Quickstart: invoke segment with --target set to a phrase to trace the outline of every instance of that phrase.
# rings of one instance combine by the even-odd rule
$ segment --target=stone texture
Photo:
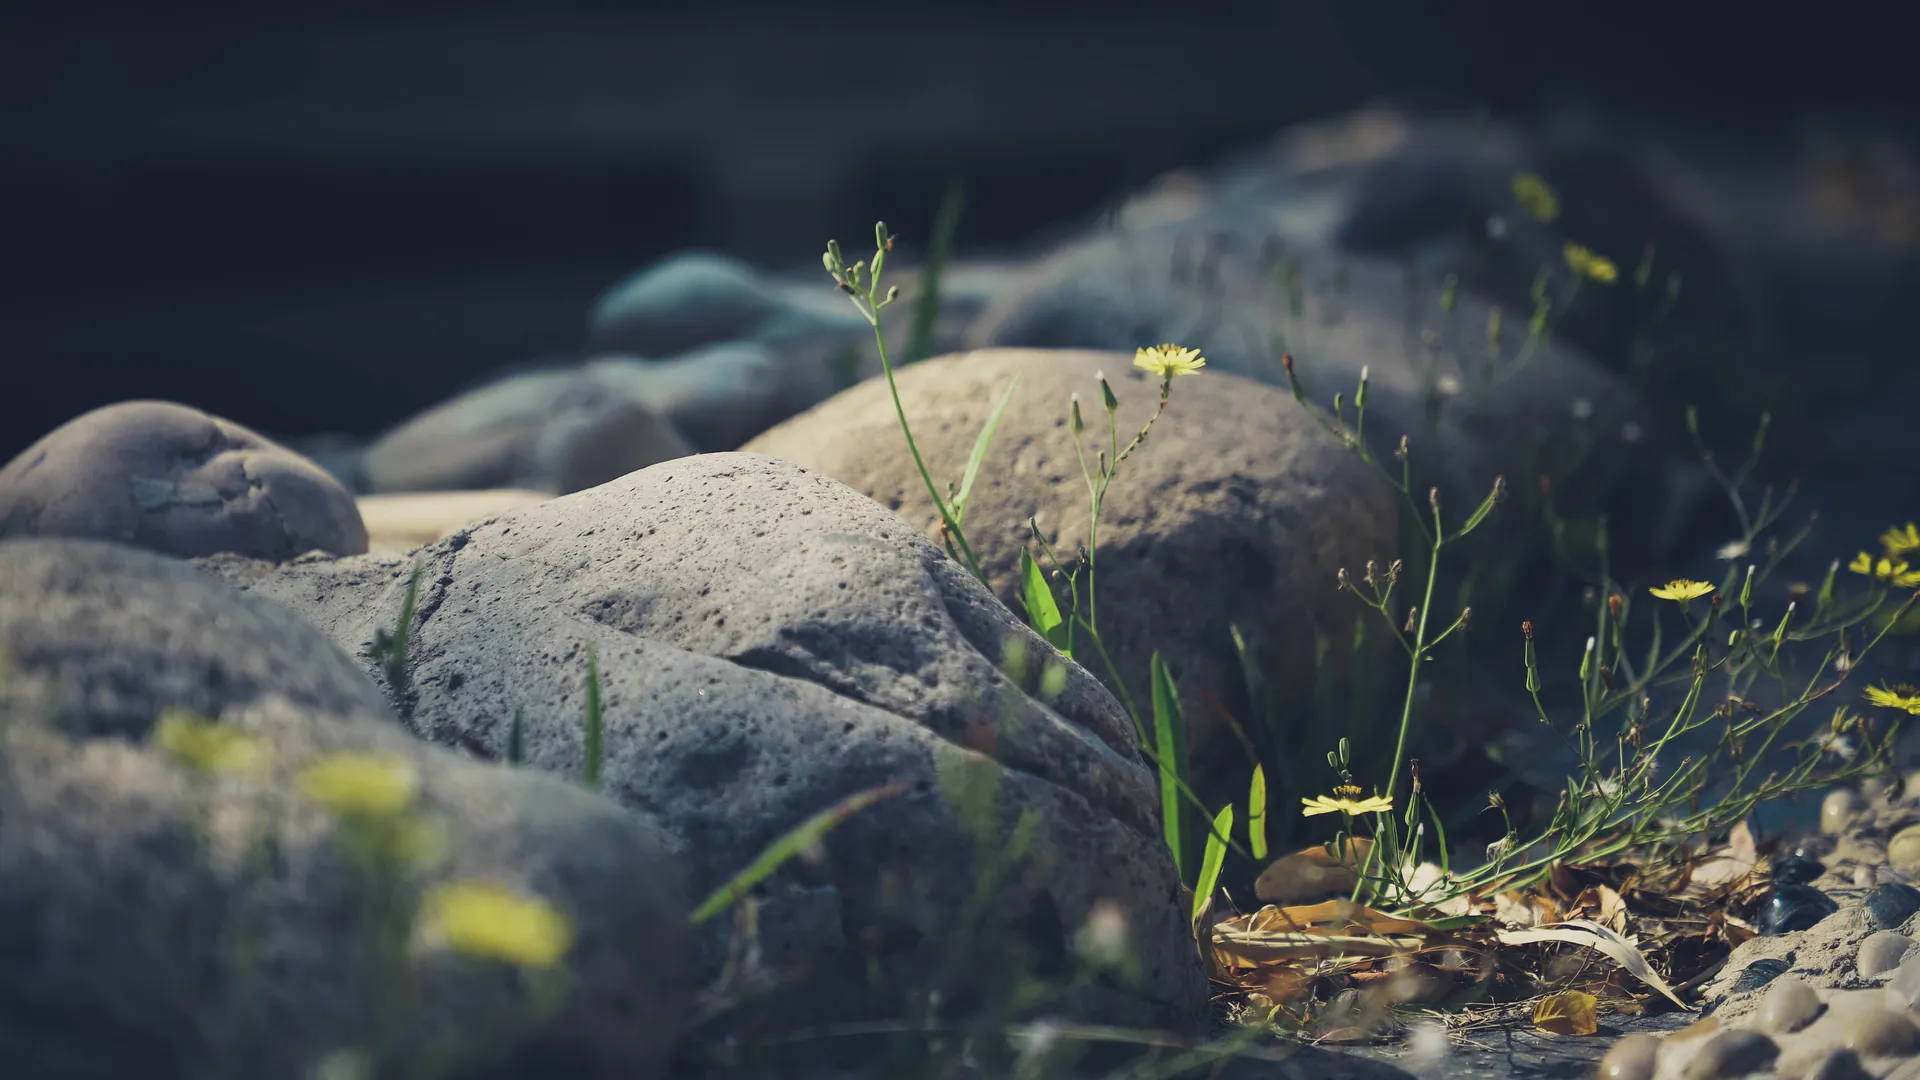
[[[280,561],[313,550],[352,555],[367,550],[366,532],[346,488],[317,465],[239,425],[176,403],[132,400],[91,411],[52,431],[0,469],[0,537],[67,537],[114,541],[185,558],[225,552]]]
[[[1228,627],[1238,626],[1253,657],[1280,686],[1311,685],[1314,630],[1349,635],[1359,608],[1335,586],[1337,569],[1391,561],[1395,553],[1394,514],[1386,486],[1280,391],[1211,370],[1176,382],[1171,403],[1144,444],[1122,466],[1106,497],[1097,553],[1098,619],[1103,639],[1136,703],[1149,701],[1149,657],[1160,649],[1185,697],[1196,759],[1237,753],[1206,699],[1229,703],[1244,696],[1244,677]],[[996,592],[1016,610],[1020,550],[1030,542],[1029,518],[1064,558],[1086,541],[1088,498],[1066,422],[1071,396],[1079,393],[1091,440],[1107,443],[1097,374],[1104,370],[1118,397],[1122,443],[1154,412],[1158,385],[1131,367],[1131,353],[1005,349],[958,354],[914,365],[899,373],[898,387],[922,454],[938,483],[961,475],[978,433],[1010,382],[1019,381],[979,475],[966,515],[967,534]],[[747,449],[786,459],[835,478],[893,509],[916,529],[934,532],[939,521],[904,445],[884,379],[851,390],[751,441]]]
[[[1101,900],[1123,906],[1144,983],[1098,985],[1060,1008],[1106,1021],[1193,1029],[1204,1022],[1204,988],[1157,819],[1157,794],[1123,711],[1096,681],[1072,665],[1051,701],[1022,692],[1041,676],[1036,662],[1017,686],[999,671],[1011,651],[1039,659],[1045,645],[944,555],[881,506],[825,478],[752,454],[714,454],[676,460],[458,534],[418,553],[425,575],[402,711],[419,734],[490,757],[503,754],[515,710],[524,712],[527,762],[540,769],[577,776],[583,764],[582,707],[588,648],[596,647],[605,705],[604,791],[669,831],[696,896],[718,885],[782,833],[848,794],[900,781],[912,790],[851,819],[826,839],[819,858],[790,864],[766,889],[759,917],[768,964],[800,973],[768,1002],[783,1024],[897,1014],[905,991],[934,971],[974,880],[970,841],[952,801],[967,776],[990,779],[1000,793],[997,812],[980,818],[998,852],[1023,812],[1036,813],[1034,858],[1015,870],[979,932],[992,965],[962,964],[970,985],[1014,972],[1027,958],[1049,973],[1072,963],[1070,939]],[[369,557],[283,567],[216,559],[206,567],[306,615],[343,647],[356,650],[395,622],[409,569],[403,560]],[[728,927],[716,925],[706,941],[709,973],[721,966]]]
[[[345,1049],[371,1052],[381,1073],[416,1073],[435,1054],[458,1075],[656,1076],[663,1072],[693,990],[691,942],[678,872],[660,837],[645,822],[558,778],[482,765],[413,739],[393,720],[376,688],[318,632],[272,604],[242,596],[187,565],[130,549],[83,541],[0,542],[0,649],[12,658],[0,705],[0,978],[0,1058],[23,1077],[305,1076],[323,1057]],[[412,980],[376,958],[381,933],[403,932],[423,889],[455,879],[480,879],[547,900],[570,920],[576,936],[559,972],[565,996],[543,999],[540,979],[506,979],[500,966],[427,948],[406,961]],[[409,767],[419,784],[415,813],[440,828],[445,850],[381,884],[344,826],[295,791],[292,773],[321,754],[372,753]],[[157,713],[184,707],[261,741],[270,755],[262,773],[206,779],[146,743]],[[402,905],[386,917],[376,896]]]

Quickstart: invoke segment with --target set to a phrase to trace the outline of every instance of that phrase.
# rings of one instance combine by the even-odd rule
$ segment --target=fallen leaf
[[[1343,846],[1346,858],[1340,859],[1324,845],[1281,857],[1268,866],[1255,882],[1255,894],[1260,900],[1277,904],[1295,904],[1350,893],[1358,883],[1357,869],[1370,853],[1371,841],[1363,838],[1349,838]]]
[[[1591,1035],[1597,1032],[1596,999],[1590,994],[1581,991],[1569,990],[1547,996],[1539,1000],[1533,1012],[1533,1022],[1539,1030],[1558,1035]]]
[[[1683,1010],[1692,1011],[1652,968],[1643,955],[1627,941],[1604,926],[1585,920],[1572,920],[1563,923],[1532,929],[1496,931],[1499,942],[1513,945],[1552,941],[1581,945],[1599,950],[1612,958],[1636,978],[1672,1001]]]
[[[1515,891],[1509,891],[1497,895],[1494,899],[1495,903],[1494,919],[1507,926],[1523,927],[1536,926],[1558,921],[1563,914],[1551,898],[1540,894],[1525,894]]]

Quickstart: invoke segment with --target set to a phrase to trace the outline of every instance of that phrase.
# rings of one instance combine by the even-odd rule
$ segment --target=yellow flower
[[[1523,210],[1537,222],[1550,223],[1559,217],[1560,207],[1557,195],[1544,179],[1536,174],[1528,173],[1514,176],[1511,187],[1516,200]]]
[[[459,954],[529,967],[552,967],[571,947],[574,932],[567,918],[543,900],[527,897],[490,882],[471,880],[439,885],[424,899],[421,910],[422,928],[428,940]]]
[[[1685,579],[1675,579],[1662,586],[1650,589],[1651,594],[1657,598],[1685,602],[1704,596],[1714,590],[1714,586],[1708,583]]]
[[[1605,285],[1611,285],[1617,280],[1618,272],[1616,265],[1608,258],[1596,254],[1584,246],[1569,242],[1562,247],[1566,264],[1578,275]]]
[[[1867,699],[1878,707],[1901,710],[1913,715],[1920,716],[1920,689],[1904,684],[1900,684],[1893,687],[1867,687],[1866,692]]]
[[[220,723],[204,719],[184,710],[170,709],[161,714],[150,736],[152,743],[183,765],[204,773],[251,774],[262,771],[268,760],[267,747],[259,739]]]
[[[1876,560],[1862,550],[1848,566],[1850,571],[1899,587],[1912,587],[1920,584],[1920,571],[1911,570],[1907,561],[1894,558],[1882,557]]]
[[[1335,789],[1333,795],[1303,798],[1303,815],[1308,817],[1329,813],[1339,812],[1351,815],[1391,811],[1392,799],[1385,797],[1363,797],[1362,789],[1354,785],[1341,785]]]
[[[1183,348],[1172,344],[1165,344],[1149,348],[1141,348],[1137,350],[1134,366],[1155,374],[1164,381],[1178,375],[1196,374],[1206,363],[1199,350]]]
[[[337,814],[362,817],[390,817],[409,809],[418,794],[418,777],[410,763],[396,757],[366,753],[344,752],[323,757],[304,768],[296,780],[305,795]]]
[[[1910,521],[1903,528],[1897,527],[1891,528],[1880,537],[1888,556],[1893,557],[1912,551],[1920,550],[1920,527]]]

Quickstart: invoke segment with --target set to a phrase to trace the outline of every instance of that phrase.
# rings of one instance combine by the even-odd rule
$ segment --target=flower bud
[[[1071,402],[1069,422],[1069,430],[1076,438],[1084,432],[1084,426],[1078,393],[1074,393],[1071,398]]]
[[[1117,411],[1118,404],[1117,399],[1110,385],[1103,372],[1098,372],[1097,377],[1102,390],[1103,405],[1110,415]]]

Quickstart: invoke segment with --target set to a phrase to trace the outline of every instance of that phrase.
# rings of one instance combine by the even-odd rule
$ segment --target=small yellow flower
[[[1920,585],[1920,571],[1912,570],[1906,561],[1895,558],[1883,557],[1875,559],[1862,550],[1848,566],[1850,571],[1902,588]]]
[[[337,814],[358,817],[389,817],[402,813],[412,805],[418,793],[418,778],[412,766],[404,760],[392,756],[352,752],[343,752],[320,758],[303,769],[296,780],[300,790],[308,797]]]
[[[1909,552],[1920,550],[1920,527],[1910,521],[1903,528],[1899,527],[1890,528],[1880,539],[1889,557],[1894,557]]]
[[[1165,344],[1153,347],[1137,349],[1134,366],[1155,374],[1164,381],[1179,375],[1197,374],[1206,363],[1199,350],[1183,348],[1172,344]]]
[[[1867,699],[1877,707],[1900,710],[1920,717],[1920,689],[1903,683],[1892,687],[1867,687],[1866,692]]]
[[[1558,196],[1543,178],[1536,174],[1527,173],[1514,176],[1512,188],[1515,199],[1522,209],[1537,222],[1550,223],[1558,218],[1560,211]]]
[[[162,713],[150,735],[151,742],[183,765],[201,772],[235,775],[259,773],[268,763],[267,747],[261,740],[223,724],[201,718],[185,710],[171,709]]]
[[[1563,255],[1568,266],[1578,275],[1605,285],[1612,285],[1618,278],[1617,266],[1609,259],[1596,254],[1585,246],[1569,242],[1563,246]]]
[[[421,911],[422,929],[428,941],[463,955],[528,967],[549,968],[560,960],[572,945],[573,929],[566,917],[542,899],[527,897],[499,885],[483,881],[471,880],[448,883],[435,888],[423,901]]]
[[[1391,811],[1392,799],[1385,797],[1363,797],[1362,789],[1354,785],[1341,785],[1335,789],[1333,795],[1303,798],[1303,815],[1308,817],[1329,813],[1339,812],[1351,815]]]
[[[1708,583],[1686,579],[1675,579],[1662,586],[1650,589],[1651,594],[1657,598],[1681,602],[1685,602],[1704,596],[1713,591],[1715,587]]]

